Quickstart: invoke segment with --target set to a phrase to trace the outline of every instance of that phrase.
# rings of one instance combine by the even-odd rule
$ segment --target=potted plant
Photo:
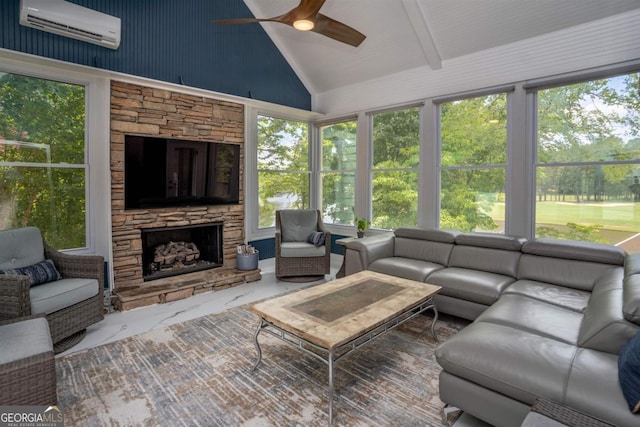
[[[357,218],[356,216],[355,220],[355,224],[357,229],[357,237],[361,239],[364,235],[364,233],[370,225],[370,221],[364,218]]]

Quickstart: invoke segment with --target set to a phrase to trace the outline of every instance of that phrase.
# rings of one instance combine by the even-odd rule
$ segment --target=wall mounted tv
[[[228,204],[239,204],[240,146],[236,144],[182,140],[126,135],[125,140],[125,184],[124,188],[125,198],[125,209],[140,209],[165,207]]]

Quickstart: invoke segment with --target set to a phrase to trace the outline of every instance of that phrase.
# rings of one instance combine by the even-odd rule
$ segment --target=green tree
[[[441,104],[441,164],[443,168],[441,175],[440,227],[467,231],[496,229],[497,225],[491,217],[493,206],[498,200],[497,193],[503,193],[505,185],[506,143],[506,94],[497,94]],[[496,168],[490,166],[502,166]]]
[[[375,114],[373,120],[372,136],[373,146],[373,174],[372,178],[373,196],[373,210],[372,227],[386,229],[392,229],[404,226],[415,226],[417,222],[417,216],[418,182],[416,169],[419,163],[420,137],[420,109],[416,107]]]

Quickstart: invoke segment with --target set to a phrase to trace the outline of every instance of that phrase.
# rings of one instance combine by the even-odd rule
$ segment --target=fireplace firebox
[[[147,229],[142,229],[142,246],[143,280],[148,281],[198,271],[219,267],[223,266],[223,222],[209,224]]]

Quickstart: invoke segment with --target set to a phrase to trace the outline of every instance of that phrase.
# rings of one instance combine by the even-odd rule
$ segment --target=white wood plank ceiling
[[[248,24],[262,26],[292,66],[312,95],[328,92],[350,85],[425,66],[433,70],[446,70],[449,61],[496,47],[510,44],[635,10],[640,8],[640,0],[326,0],[321,13],[355,28],[368,36],[357,49],[312,32],[300,32],[288,26],[277,23]],[[255,17],[264,18],[282,14],[298,5],[299,0],[244,0]]]

